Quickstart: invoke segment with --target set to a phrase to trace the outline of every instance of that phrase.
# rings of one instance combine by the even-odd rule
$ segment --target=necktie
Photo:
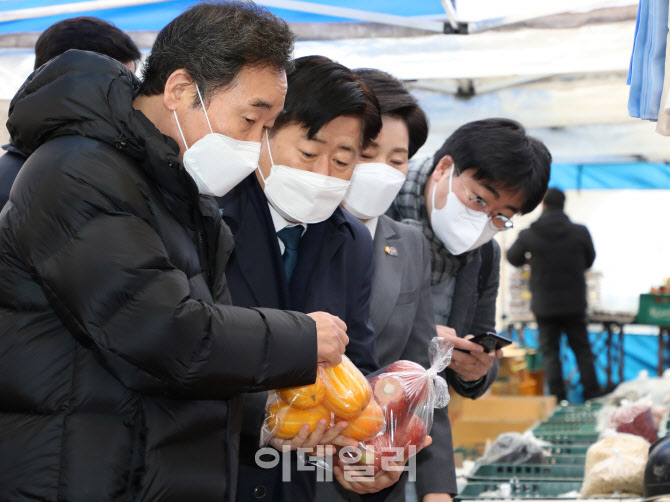
[[[286,227],[278,232],[277,233],[278,236],[284,244],[285,248],[283,259],[286,276],[289,281],[297,263],[298,247],[300,238],[303,231],[303,227],[299,225],[298,226]]]

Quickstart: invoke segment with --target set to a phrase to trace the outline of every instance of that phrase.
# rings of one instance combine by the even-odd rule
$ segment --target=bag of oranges
[[[372,399],[382,411],[386,425],[384,432],[361,442],[358,451],[345,448],[340,451],[336,460],[345,471],[349,468],[367,476],[377,476],[387,469],[388,461],[401,464],[420,450],[432,426],[433,409],[446,407],[450,399],[447,383],[440,375],[451,361],[453,345],[442,338],[436,337],[431,340],[429,347],[429,360],[431,365],[429,370],[414,362],[403,360],[393,363],[369,377],[372,390]]]
[[[347,357],[343,356],[342,362],[338,366],[328,367],[319,366],[315,383],[307,386],[275,390],[269,394],[261,444],[267,444],[272,437],[287,439],[295,437],[303,425],[308,424],[310,435],[314,430],[319,420],[326,419],[330,425],[345,419],[350,423],[344,433],[355,439],[364,440],[374,437],[384,430],[384,418],[381,410],[372,399],[372,389],[365,377]]]

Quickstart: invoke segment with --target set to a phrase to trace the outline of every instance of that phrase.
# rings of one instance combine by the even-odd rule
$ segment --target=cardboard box
[[[499,396],[487,395],[475,400],[467,399],[462,400],[460,418],[465,419],[506,420],[538,421],[545,420],[555,408],[557,403],[555,396]]]
[[[489,394],[475,400],[463,398],[452,392],[452,402],[449,406],[449,415],[451,422],[454,448],[480,448],[489,440],[493,441],[501,434],[508,432],[524,432],[540,421],[545,420],[553,411],[557,405],[556,396],[497,396]]]
[[[536,420],[510,419],[500,419],[496,420],[486,419],[471,419],[461,418],[451,422],[452,429],[453,443],[455,448],[463,447],[470,448],[474,448],[483,446],[487,440],[493,441],[501,434],[508,432],[523,432],[527,430],[536,423]]]

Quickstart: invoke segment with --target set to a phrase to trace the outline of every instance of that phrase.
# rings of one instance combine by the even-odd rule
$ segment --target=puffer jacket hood
[[[311,384],[316,378],[317,348],[314,320],[303,314],[266,309],[247,309],[231,306],[225,271],[234,242],[213,198],[201,196],[178,159],[177,143],[160,133],[142,113],[131,108],[139,83],[125,67],[103,55],[71,50],[34,72],[11,103],[9,126],[15,146],[29,155],[15,180],[7,203],[0,212],[0,500],[11,502],[34,500],[58,502],[209,502],[234,501],[241,420],[240,393]]]
[[[178,157],[179,147],[173,139],[160,133],[145,115],[131,106],[139,90],[140,82],[129,69],[117,61],[104,55],[72,49],[37,69],[25,82],[10,103],[7,127],[16,148],[28,156],[44,143],[59,136],[78,135],[98,140],[112,146],[139,161],[152,180],[180,198],[186,200],[197,197],[197,186],[182,167]],[[166,170],[166,164],[173,168]]]

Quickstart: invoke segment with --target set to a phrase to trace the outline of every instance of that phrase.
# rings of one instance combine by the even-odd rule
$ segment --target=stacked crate
[[[468,477],[468,482],[457,498],[461,500],[530,499],[577,499],[583,481],[585,458],[588,447],[597,441],[596,420],[600,405],[589,403],[582,405],[569,405],[560,407],[548,418],[533,429],[533,435],[552,444],[545,449],[550,453],[541,464],[497,464],[479,465]]]

